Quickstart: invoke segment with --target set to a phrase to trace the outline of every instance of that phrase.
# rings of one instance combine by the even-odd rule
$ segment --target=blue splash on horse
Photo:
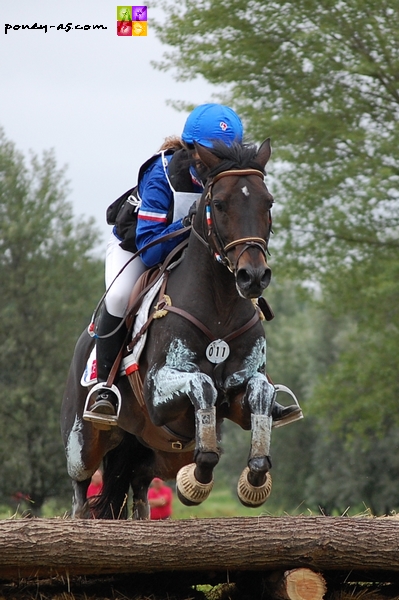
[[[105,432],[83,418],[87,389],[81,386],[81,377],[94,343],[86,331],[81,336],[76,347],[63,400],[61,420],[68,470],[74,490],[72,515],[79,517],[89,517],[86,495],[91,476],[103,460],[104,484],[102,494],[90,508],[96,518],[126,518],[128,490],[131,486],[133,497],[132,517],[136,519],[148,519],[147,491],[152,478],[176,479],[178,497],[186,505],[198,505],[210,495],[214,479],[213,472],[220,458],[221,426],[224,419],[230,419],[252,433],[249,458],[237,485],[238,497],[245,506],[260,506],[271,493],[270,444],[276,390],[266,376],[266,341],[259,310],[252,301],[260,296],[271,280],[271,271],[267,263],[267,250],[271,227],[271,210],[273,199],[264,182],[264,170],[271,153],[270,139],[259,146],[235,144],[229,147],[220,144],[211,150],[196,145],[199,157],[208,170],[207,181],[182,259],[176,267],[169,270],[157,302],[152,308],[145,334],[147,338],[133,385],[131,376],[122,376],[118,384],[122,399],[117,424]],[[143,387],[137,388],[137,375]]]

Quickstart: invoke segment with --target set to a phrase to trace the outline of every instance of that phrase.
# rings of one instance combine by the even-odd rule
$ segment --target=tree
[[[273,136],[277,161],[283,161],[284,168],[279,168],[278,188],[284,203],[278,224],[285,238],[284,253],[290,263],[298,261],[305,270],[328,268],[332,261],[362,254],[369,256],[372,251],[398,252],[399,203],[397,189],[399,170],[397,163],[399,100],[397,77],[399,62],[399,2],[367,0],[332,2],[328,0],[275,0],[271,2],[252,0],[184,0],[178,3],[160,2],[166,14],[165,22],[158,24],[158,37],[174,49],[159,66],[164,69],[175,68],[180,79],[202,76],[210,82],[224,87],[223,99],[233,105],[244,118],[248,133],[253,139],[260,141],[267,135]]]
[[[361,437],[354,438],[349,445],[333,432],[329,432],[322,418],[318,418],[317,425],[325,434],[317,437],[312,449],[311,472],[305,482],[305,494],[310,508],[321,511],[325,514],[341,515],[346,514],[357,515],[366,511],[374,515],[389,515],[392,511],[397,511],[398,503],[397,483],[399,476],[399,459],[396,450],[399,431],[397,427],[390,427],[383,438],[379,438],[371,430],[367,446]]]
[[[1,289],[0,330],[0,499],[6,503],[17,492],[30,498],[32,513],[39,514],[45,499],[69,494],[70,486],[59,428],[59,415],[64,384],[76,339],[88,321],[91,313],[102,291],[102,263],[92,255],[98,235],[91,220],[74,223],[71,204],[66,201],[67,187],[63,170],[57,169],[54,152],[45,152],[41,159],[33,154],[28,167],[24,157],[5,136],[4,131],[0,129],[0,283]]]
[[[157,28],[159,38],[172,49],[158,66],[163,69],[174,69],[179,79],[201,76],[224,89],[220,99],[232,105],[242,115],[249,138],[259,141],[271,134],[274,150],[272,189],[275,196],[274,229],[277,234],[271,245],[279,279],[288,276],[304,282],[310,279],[317,282],[319,295],[333,323],[340,323],[341,343],[336,346],[335,365],[320,374],[319,399],[313,394],[315,412],[324,411],[327,423],[344,439],[360,430],[387,431],[388,423],[399,424],[399,411],[394,409],[398,391],[396,357],[399,352],[399,280],[397,272],[399,245],[398,143],[399,139],[399,1],[351,0],[336,3],[326,0],[275,0],[269,3],[258,0],[184,0],[178,3],[160,2],[167,18]]]
[[[165,598],[165,589],[170,590],[170,583],[179,580],[178,594],[169,597],[182,597],[180,584],[185,575],[195,584],[211,581],[226,582],[226,572],[231,573],[231,578],[243,583],[240,595],[228,591],[226,597],[257,598],[273,597],[267,588],[268,576],[276,583],[288,569],[310,567],[317,572],[328,572],[330,581],[350,583],[374,581],[396,583],[399,566],[397,539],[399,524],[396,519],[313,517],[274,517],[260,516],[256,518],[222,518],[173,520],[129,523],[117,521],[50,519],[39,519],[19,521],[8,520],[0,523],[0,575],[2,579],[31,579],[54,577],[54,572],[63,579],[79,576],[96,576],[97,584],[100,576],[126,574],[136,587],[141,580],[134,576],[141,573],[151,574],[151,583],[162,581],[163,585],[151,597]],[[300,598],[320,598],[314,580],[310,583],[309,578],[302,577]],[[255,594],[253,582],[257,571],[260,579]],[[155,587],[146,584],[146,598],[149,590]],[[359,585],[350,592],[359,594]]]

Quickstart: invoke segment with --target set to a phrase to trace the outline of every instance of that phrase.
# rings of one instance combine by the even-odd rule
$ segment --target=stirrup
[[[88,394],[85,403],[83,414],[83,419],[89,421],[103,425],[116,426],[119,418],[122,401],[122,398],[119,389],[115,385],[107,386],[104,382],[100,382],[93,386],[93,387]],[[118,402],[116,412],[118,413],[115,415],[108,415],[90,412],[89,407],[90,401],[93,395],[101,389],[105,391],[108,390],[116,395]]]
[[[274,422],[273,420],[272,428],[276,428],[284,426],[299,420],[303,418],[302,410],[296,397],[292,390],[286,386],[282,384],[273,384],[276,392],[276,397],[279,392],[285,392],[289,394],[293,399],[295,403],[299,410],[298,412],[290,416],[290,415],[285,419]]]

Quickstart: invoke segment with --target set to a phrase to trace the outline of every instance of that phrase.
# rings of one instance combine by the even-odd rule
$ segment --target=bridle
[[[216,175],[207,185],[207,189],[205,199],[205,216],[208,241],[201,236],[192,224],[192,233],[206,246],[217,262],[221,263],[225,266],[233,273],[235,273],[236,267],[243,253],[250,247],[258,247],[266,259],[272,222],[270,208],[269,211],[269,220],[270,226],[268,236],[266,240],[258,237],[248,237],[240,238],[225,245],[218,230],[216,220],[214,217],[214,206],[212,200],[212,192],[214,184],[221,178],[231,176],[250,176],[255,175],[264,179],[264,174],[259,170],[250,168],[248,169],[235,169],[223,171]],[[238,255],[235,266],[231,261],[227,255],[230,250],[240,245],[244,246]]]

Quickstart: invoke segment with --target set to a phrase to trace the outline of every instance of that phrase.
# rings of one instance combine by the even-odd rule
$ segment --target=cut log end
[[[322,575],[306,568],[299,568],[293,570],[285,571],[281,578],[278,582],[274,582],[275,592],[276,596],[285,600],[322,600],[327,590],[326,583]]]

